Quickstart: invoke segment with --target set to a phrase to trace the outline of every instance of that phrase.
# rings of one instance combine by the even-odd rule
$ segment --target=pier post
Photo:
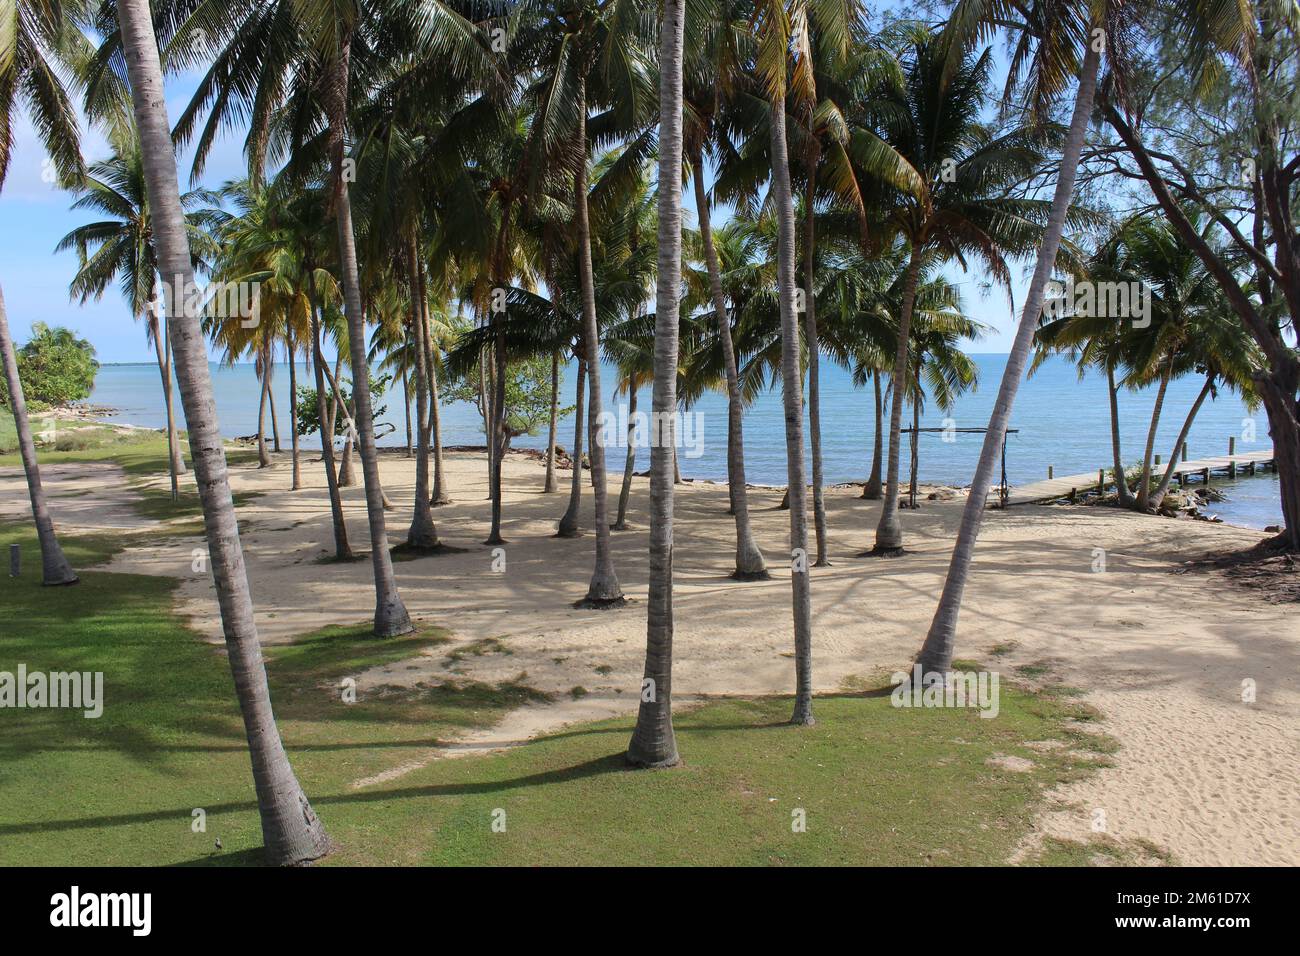
[[[1048,464],[1047,473],[1047,478],[1051,481],[1054,477],[1054,466]]]
[[[1237,467],[1235,462],[1229,462],[1228,475],[1230,479],[1235,479],[1237,475]],[[1235,455],[1235,436],[1230,436],[1228,446],[1228,454],[1230,458]]]
[[[1099,496],[1104,496],[1105,486],[1104,469],[1099,469],[1098,478],[1098,483],[1097,488]]]
[[[1185,440],[1182,445],[1182,459],[1185,463],[1188,459],[1188,444]]]

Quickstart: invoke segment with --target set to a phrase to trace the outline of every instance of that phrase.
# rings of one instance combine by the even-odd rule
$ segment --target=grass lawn
[[[621,763],[632,723],[626,719],[576,727],[506,753],[435,761],[386,783],[358,789],[354,781],[407,762],[435,743],[493,723],[511,708],[537,698],[524,673],[500,686],[464,682],[364,694],[355,705],[342,703],[340,681],[374,664],[403,660],[448,639],[440,630],[381,642],[357,626],[330,628],[268,651],[268,668],[280,726],[300,779],[339,847],[328,864],[663,864],[986,864],[1003,862],[1025,832],[1047,786],[1091,771],[1110,744],[1071,728],[1092,715],[1064,694],[1031,695],[1002,686],[1000,717],[981,720],[975,711],[896,709],[882,696],[847,695],[819,697],[815,728],[786,727],[787,699],[721,700],[681,713],[676,723],[685,767],[662,772],[631,772]],[[170,613],[171,580],[87,571],[77,588],[40,588],[35,538],[24,523],[0,524],[0,553],[16,540],[29,558],[22,579],[5,579],[0,594],[0,669],[104,671],[106,707],[99,720],[60,710],[0,709],[0,864],[256,864],[261,841],[243,733],[222,649],[203,643]],[[64,538],[69,558],[82,569],[107,556],[117,544],[108,540]],[[1018,773],[986,763],[995,754],[1027,758],[1033,769]],[[1069,745],[1049,752],[1024,746],[1038,740],[1063,740]],[[207,832],[192,832],[192,810],[205,809]],[[1075,862],[1078,856],[1055,848],[1044,862]],[[806,832],[793,832],[797,810],[807,819]]]

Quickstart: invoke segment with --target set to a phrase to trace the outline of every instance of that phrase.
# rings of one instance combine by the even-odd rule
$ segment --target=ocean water
[[[1059,477],[1111,467],[1108,399],[1104,377],[1091,374],[1080,380],[1074,366],[1062,357],[1052,357],[1022,384],[1014,407],[1006,452],[1008,477],[1013,485],[1045,478],[1049,463]],[[854,388],[848,372],[823,359],[821,367],[823,469],[828,484],[866,479],[875,428],[872,390]],[[1249,411],[1238,396],[1225,390],[1203,405],[1187,441],[1191,458],[1225,455],[1232,435],[1240,452],[1271,447],[1263,410]],[[109,420],[156,428],[165,425],[162,386],[155,364],[103,366],[89,402],[114,408]],[[684,477],[724,481],[726,474],[727,407],[724,394],[712,392],[690,409],[680,431],[692,440],[681,450],[680,463]],[[747,479],[754,484],[785,485],[786,472],[782,402],[779,389],[758,397],[744,417]],[[212,365],[212,374],[221,430],[228,438],[255,434],[260,387],[252,365]],[[934,484],[969,485],[980,450],[982,435],[957,433],[949,443],[939,434],[920,435],[920,481]],[[1263,474],[1219,485],[1230,497],[1208,509],[1230,523],[1258,529],[1281,522],[1275,475]],[[986,426],[1007,356],[983,353],[973,356],[979,371],[979,385],[946,413],[929,404],[922,413],[922,427],[946,428],[948,417],[957,428]],[[1155,390],[1120,393],[1120,411],[1124,461],[1130,465],[1142,457]],[[1167,461],[1183,419],[1201,387],[1201,380],[1191,377],[1169,384],[1155,450]],[[477,409],[464,403],[445,406],[442,415],[444,445],[482,445],[484,437]],[[377,404],[388,406],[380,420],[394,429],[379,440],[383,446],[405,443],[405,419],[398,391],[388,391]],[[284,446],[289,440],[289,369],[280,365],[272,378]],[[603,405],[616,417],[627,398],[614,396],[616,374],[610,366],[602,366]],[[564,371],[562,404],[574,403],[576,363]],[[514,447],[545,448],[545,427],[537,434],[516,439]],[[574,434],[571,418],[561,421],[558,443],[569,448]],[[610,448],[610,472],[621,472],[625,449]],[[649,450],[638,450],[637,471],[648,468]],[[649,387],[638,395],[638,409],[650,409]],[[298,372],[299,383],[311,382],[310,369],[304,366]],[[903,471],[906,480],[908,448],[904,443]]]

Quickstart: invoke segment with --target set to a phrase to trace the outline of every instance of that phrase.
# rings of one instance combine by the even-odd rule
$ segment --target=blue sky
[[[101,363],[154,362],[154,353],[146,342],[142,326],[134,320],[114,288],[107,291],[102,300],[81,305],[69,299],[68,285],[78,266],[75,251],[57,253],[53,251],[61,238],[74,228],[92,220],[93,214],[71,210],[72,196],[42,177],[45,155],[25,114],[16,125],[15,150],[0,202],[0,278],[12,333],[20,344],[28,338],[32,322],[66,326],[94,344]],[[968,314],[996,331],[971,347],[976,352],[1007,352],[1015,326],[1004,294],[982,292],[985,277],[978,270],[966,275],[951,267],[948,276],[960,286]],[[203,184],[211,187],[244,174],[241,131],[226,132],[211,152]],[[173,122],[188,102],[196,86],[195,74],[167,78],[168,111]],[[84,132],[83,151],[89,162],[107,157],[108,149],[103,137],[95,129]],[[1020,301],[1026,285],[1024,263],[1013,266],[1015,300]],[[188,150],[179,157],[183,189],[187,181],[192,156]],[[693,209],[690,191],[686,189],[686,205]]]

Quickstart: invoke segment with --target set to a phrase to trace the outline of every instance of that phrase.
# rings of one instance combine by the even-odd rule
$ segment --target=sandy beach
[[[1194,557],[1248,547],[1264,535],[1226,525],[1165,519],[1094,507],[1026,506],[988,513],[963,613],[957,655],[1025,683],[1056,683],[1079,689],[1104,718],[1098,728],[1120,742],[1112,766],[1052,794],[1035,832],[1084,841],[1102,834],[1123,841],[1144,840],[1177,864],[1300,864],[1300,797],[1293,783],[1300,756],[1300,635],[1294,606],[1268,603],[1214,571],[1179,572]],[[541,463],[518,454],[505,462],[505,557],[482,544],[487,528],[486,472],[482,456],[458,451],[445,460],[453,503],[434,510],[441,539],[462,551],[395,563],[399,586],[413,618],[448,630],[452,641],[412,660],[358,674],[358,690],[456,677],[493,681],[518,678],[556,699],[516,711],[490,732],[415,756],[356,787],[396,778],[432,759],[510,745],[572,722],[633,711],[644,659],[647,481],[634,480],[628,531],[614,534],[615,562],[629,605],[605,611],[576,610],[591,571],[594,537],[553,538],[571,473],[560,471],[561,493],[543,495]],[[777,490],[752,491],[755,530],[774,574],[770,582],[731,581],[733,526],[722,485],[688,482],[677,487],[674,696],[681,707],[706,696],[788,693],[794,682],[788,575],[782,555],[789,524]],[[852,690],[908,666],[934,611],[962,500],[928,501],[902,516],[910,554],[894,559],[863,559],[880,509],[852,487],[827,489],[831,567],[813,572],[815,676],[818,692]],[[290,493],[288,453],[267,470],[241,464],[232,469],[233,490],[261,494],[238,509],[261,636],[269,644],[330,624],[365,621],[373,611],[370,563],[324,564],[333,542],[323,472],[315,455],[303,454],[304,491]],[[44,476],[57,522],[70,530],[127,532],[148,526],[130,513],[131,485],[114,465],[46,467]],[[199,538],[175,538],[165,544],[127,547],[108,570],[178,577],[178,611],[208,641],[222,639],[210,576],[191,570]],[[405,538],[415,466],[399,452],[382,456],[384,489],[398,508],[387,515],[392,544]],[[19,517],[26,507],[20,469],[0,469],[0,514]],[[362,487],[343,492],[354,550],[368,547]],[[1255,700],[1243,702],[1243,681],[1254,681]],[[584,511],[589,531],[592,495],[585,488]],[[1098,549],[1105,551],[1105,571],[1096,571]]]

